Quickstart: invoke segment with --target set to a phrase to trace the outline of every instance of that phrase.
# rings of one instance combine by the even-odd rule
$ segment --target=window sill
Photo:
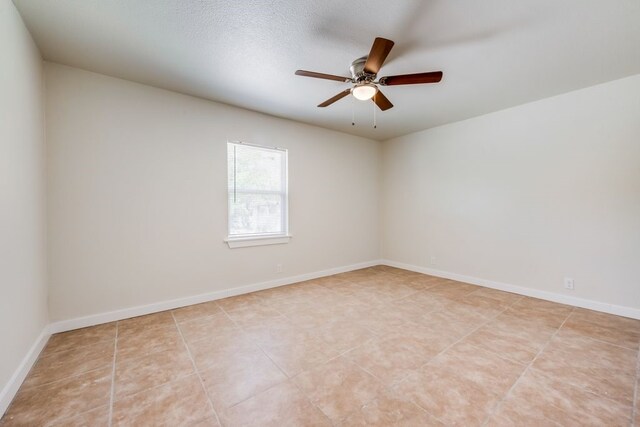
[[[228,238],[224,240],[228,245],[232,249],[237,248],[257,246],[267,245],[284,244],[288,243],[292,236],[290,235],[281,235],[277,236],[271,236],[249,237]]]

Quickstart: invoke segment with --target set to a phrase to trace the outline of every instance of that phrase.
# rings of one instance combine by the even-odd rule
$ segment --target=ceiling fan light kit
[[[375,40],[368,56],[357,58],[350,66],[351,78],[302,70],[296,70],[295,75],[331,80],[354,84],[352,88],[343,91],[318,105],[318,107],[326,107],[350,94],[359,100],[365,101],[370,99],[383,111],[390,109],[393,105],[380,90],[378,86],[386,86],[431,83],[440,82],[443,75],[441,71],[381,77],[376,81],[377,75],[393,46],[394,42],[390,40],[378,37]]]
[[[378,90],[375,84],[367,83],[363,84],[359,84],[352,88],[351,91],[352,95],[357,99],[361,101],[365,101],[370,99],[374,97]]]

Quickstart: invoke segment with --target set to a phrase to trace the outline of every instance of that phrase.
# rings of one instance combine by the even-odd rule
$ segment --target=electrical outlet
[[[277,264],[276,267],[276,273],[282,273],[283,271],[283,265],[281,264]]]
[[[437,261],[437,257],[435,256],[431,256],[430,259],[430,264],[435,265]]]
[[[564,288],[570,290],[574,290],[574,280],[573,278],[565,277],[564,280]]]

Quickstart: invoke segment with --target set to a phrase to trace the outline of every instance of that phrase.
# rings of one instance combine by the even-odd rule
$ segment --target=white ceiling
[[[226,0],[14,0],[46,60],[52,61],[279,116],[376,139],[385,139],[635,74],[640,73],[640,0],[446,0],[424,1],[313,0],[248,1]],[[396,107],[377,114],[378,128],[372,129],[373,109],[371,102],[360,102],[348,97],[323,110],[315,105],[348,87],[343,83],[294,76],[296,68],[348,76],[350,61],[367,54],[375,36],[390,38],[396,44],[379,76],[441,70],[445,74],[441,84],[386,87],[383,91]],[[356,117],[356,126],[351,126],[352,109]]]

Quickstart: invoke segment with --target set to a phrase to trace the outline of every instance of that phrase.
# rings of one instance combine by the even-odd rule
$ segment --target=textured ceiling
[[[342,1],[325,0],[321,1],[87,0],[14,0],[45,59],[52,61],[279,116],[376,139],[385,139],[635,74],[640,73],[640,0],[534,0]],[[377,114],[378,129],[372,129],[373,103],[356,101],[350,96],[323,110],[315,105],[348,87],[342,83],[294,76],[296,68],[348,76],[350,61],[367,54],[376,35],[397,42],[379,76],[438,70],[445,71],[441,84],[386,87],[383,91],[396,107]],[[351,126],[352,111],[356,118],[356,126]]]

